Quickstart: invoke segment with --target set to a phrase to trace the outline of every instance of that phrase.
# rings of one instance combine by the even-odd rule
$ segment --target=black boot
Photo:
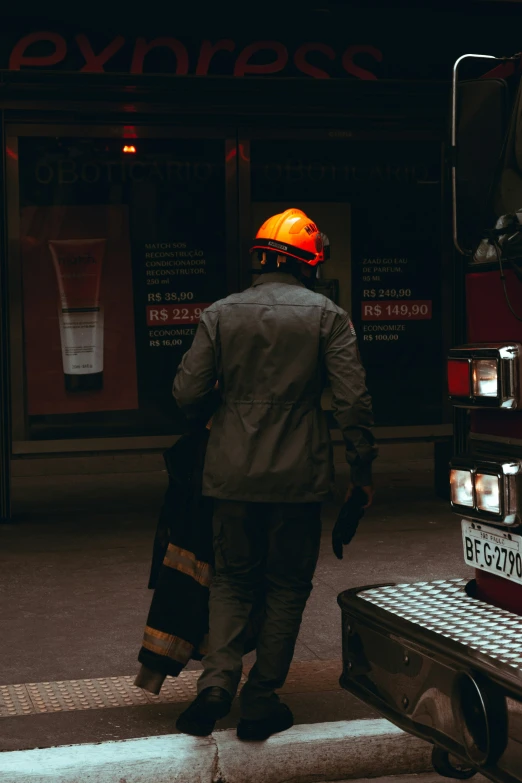
[[[214,685],[203,690],[192,703],[178,718],[176,722],[176,728],[181,732],[195,736],[209,736],[214,729],[216,721],[226,716],[231,708],[232,698],[226,690]]]
[[[237,729],[237,735],[239,739],[246,741],[260,741],[265,740],[273,734],[286,730],[293,726],[293,715],[290,709],[286,705],[281,703],[277,707],[273,714],[267,718],[255,720],[241,719],[238,724]]]

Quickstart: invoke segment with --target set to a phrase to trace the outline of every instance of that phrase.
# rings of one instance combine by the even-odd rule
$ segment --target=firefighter
[[[209,639],[196,699],[177,720],[178,730],[201,737],[212,733],[216,721],[228,714],[241,677],[245,630],[255,597],[263,594],[265,616],[256,645],[256,661],[241,692],[237,736],[243,740],[260,740],[294,725],[292,713],[274,692],[285,683],[319,553],[321,530],[321,504],[333,489],[333,460],[327,420],[320,403],[326,377],[331,383],[334,413],[344,437],[351,478],[347,499],[355,486],[363,488],[369,506],[371,502],[371,463],[376,454],[373,437],[371,401],[358,355],[354,330],[348,314],[326,297],[311,290],[312,275],[324,260],[323,238],[314,222],[299,209],[289,209],[268,219],[259,230],[251,249],[261,254],[262,273],[250,289],[216,302],[203,312],[192,346],[183,358],[174,381],[173,394],[180,408],[190,417],[208,409],[218,380],[220,401],[214,416],[205,462],[202,493],[214,499],[215,574],[210,589]]]

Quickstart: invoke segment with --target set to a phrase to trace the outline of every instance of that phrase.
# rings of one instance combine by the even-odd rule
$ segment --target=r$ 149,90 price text
[[[428,300],[406,301],[395,300],[391,301],[383,301],[376,303],[362,302],[362,312],[361,317],[363,321],[424,320],[430,320],[432,317],[432,301]]]

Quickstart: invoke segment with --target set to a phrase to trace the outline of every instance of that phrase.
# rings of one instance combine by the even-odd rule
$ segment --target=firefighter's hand
[[[368,498],[362,487],[354,487],[348,490],[348,496],[339,513],[332,532],[332,546],[335,556],[339,559],[343,559],[343,547],[349,544],[352,540],[357,531],[359,524],[365,513],[364,506]]]
[[[372,505],[373,499],[373,486],[364,486],[359,488],[366,494],[367,501],[363,508],[368,509]],[[350,484],[346,493],[345,498],[346,503],[352,495],[355,488],[354,484]]]

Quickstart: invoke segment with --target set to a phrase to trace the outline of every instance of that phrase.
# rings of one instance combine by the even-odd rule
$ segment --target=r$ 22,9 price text
[[[198,323],[202,314],[210,305],[210,303],[189,304],[181,307],[161,307],[161,308],[150,306],[146,307],[147,315],[147,326],[160,324],[169,325],[192,325]]]

